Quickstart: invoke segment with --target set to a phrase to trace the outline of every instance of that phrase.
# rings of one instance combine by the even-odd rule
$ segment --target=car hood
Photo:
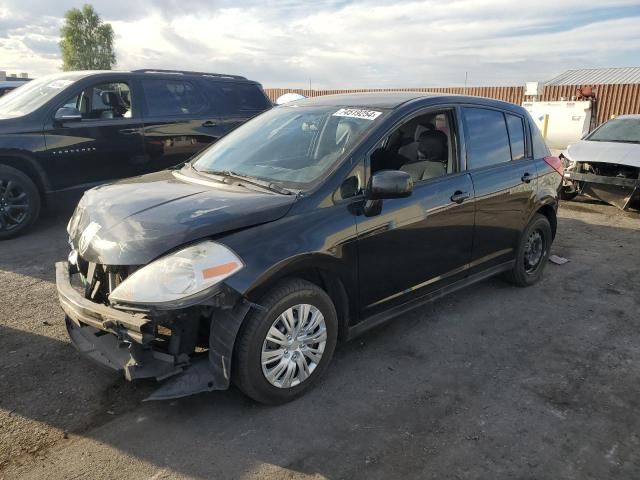
[[[84,260],[109,265],[141,265],[146,264],[166,252],[192,241],[276,220],[286,214],[296,199],[296,195],[281,195],[250,191],[238,186],[231,186],[174,171],[164,171],[93,188],[85,193],[69,223],[70,242]]]
[[[565,155],[572,161],[586,162],[593,163],[600,162],[632,166],[640,168],[640,144],[613,142],[606,142],[582,140],[568,147]]]

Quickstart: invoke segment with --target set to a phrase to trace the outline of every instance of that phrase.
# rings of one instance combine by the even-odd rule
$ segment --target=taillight
[[[559,157],[551,156],[546,156],[548,157],[544,157],[544,161],[562,176],[564,175],[564,171],[562,162]]]

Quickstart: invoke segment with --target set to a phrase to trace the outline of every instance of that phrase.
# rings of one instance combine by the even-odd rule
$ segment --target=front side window
[[[415,183],[443,176],[455,171],[456,165],[454,154],[454,130],[450,111],[440,111],[418,116],[404,123],[384,139],[371,155],[370,162],[372,174],[380,170],[401,170],[409,173]]]
[[[591,141],[627,143],[640,143],[640,117],[623,118],[610,119],[585,139]]]
[[[70,87],[78,80],[86,76],[86,72],[75,72],[69,73],[44,76],[29,82],[20,88],[16,88],[0,98],[0,118],[5,118],[21,116],[31,113]]]
[[[512,159],[509,140],[504,114],[500,111],[481,108],[465,108],[464,113],[467,143],[467,163],[468,169],[475,169],[508,162]]]
[[[381,110],[362,108],[345,108],[329,106],[282,106],[267,111],[241,126],[201,153],[193,163],[193,167],[199,172],[224,172],[253,177],[280,183],[287,188],[304,189],[322,178],[346,156],[351,152],[356,145],[377,123],[384,114]]]
[[[148,115],[152,116],[185,116],[197,114],[204,112],[207,108],[207,103],[204,97],[198,88],[192,83],[184,80],[164,79],[142,79],[142,85],[145,93]]]
[[[131,93],[128,84],[123,82],[110,82],[99,84],[89,87],[67,101],[61,106],[75,108],[81,113],[83,120],[115,119],[122,118],[131,118],[132,114]]]

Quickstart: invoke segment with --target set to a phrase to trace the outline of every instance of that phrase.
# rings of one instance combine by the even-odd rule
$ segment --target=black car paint
[[[250,227],[260,223],[275,221],[285,215],[297,198],[293,195],[272,195],[232,186],[192,173],[175,170],[166,170],[139,177],[135,177],[112,184],[102,185],[87,191],[75,214],[76,224],[70,238],[75,245],[80,245],[82,233],[90,223],[97,223],[101,227],[94,240],[80,253],[86,261],[104,265],[144,265],[173,249],[196,240]]]
[[[98,184],[118,179],[160,170],[181,163],[264,109],[241,113],[213,113],[183,116],[151,117],[147,115],[144,92],[139,82],[143,78],[175,79],[202,82],[201,74],[188,74],[180,75],[164,72],[87,72],[87,74],[59,93],[33,112],[20,117],[0,119],[0,162],[21,170],[33,180],[46,200],[53,202],[69,197],[77,199],[78,193]],[[128,83],[131,93],[133,118],[125,118],[56,122],[53,118],[57,109],[70,99],[91,86],[108,82]],[[207,82],[238,82],[260,86],[255,81],[223,78],[206,78]],[[265,109],[270,103],[265,96]]]
[[[343,337],[349,337],[406,308],[511,267],[521,232],[538,211],[548,217],[554,230],[561,176],[540,158],[531,158],[531,140],[527,140],[529,158],[467,172],[463,122],[457,122],[459,173],[418,183],[410,197],[383,200],[379,211],[367,215],[365,186],[369,177],[368,155],[383,135],[405,118],[433,109],[450,108],[458,110],[466,105],[494,108],[520,115],[529,121],[521,107],[487,99],[447,96],[418,97],[407,94],[328,97],[300,102],[341,106],[363,106],[389,110],[389,114],[322,183],[298,196],[224,189],[187,180],[175,172],[159,173],[101,187],[88,193],[77,213],[82,217],[72,236],[72,244],[79,245],[83,228],[93,220],[103,226],[99,238],[118,243],[118,252],[102,250],[93,245],[84,254],[89,261],[112,264],[141,265],[197,239],[210,238],[222,242],[240,257],[246,267],[224,281],[224,285],[257,308],[262,294],[281,277],[294,276],[317,279],[329,292],[339,313]],[[355,178],[360,188],[354,196],[343,198],[344,186]],[[463,192],[463,202],[453,200]],[[201,207],[206,214],[197,214]]]

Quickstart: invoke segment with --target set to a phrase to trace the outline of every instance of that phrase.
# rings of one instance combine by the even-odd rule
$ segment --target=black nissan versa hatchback
[[[70,338],[80,351],[102,364],[124,372],[127,379],[150,377],[166,381],[150,398],[160,399],[225,388],[232,382],[254,400],[274,404],[294,399],[316,383],[328,366],[338,339],[347,339],[423,303],[493,275],[503,274],[518,286],[529,286],[540,279],[554,238],[562,168],[559,159],[551,156],[527,111],[513,104],[472,97],[392,93],[329,96],[293,102],[262,113],[180,167],[102,186],[86,192],[68,225],[71,248],[69,259],[56,265],[57,286]]]
[[[131,72],[101,71],[67,72],[38,78],[0,98],[0,240],[19,235],[35,222],[43,203],[54,204],[67,199],[76,202],[84,190],[104,182],[160,170],[183,162],[237,126],[271,106],[259,83],[234,75],[162,70],[138,70]]]

